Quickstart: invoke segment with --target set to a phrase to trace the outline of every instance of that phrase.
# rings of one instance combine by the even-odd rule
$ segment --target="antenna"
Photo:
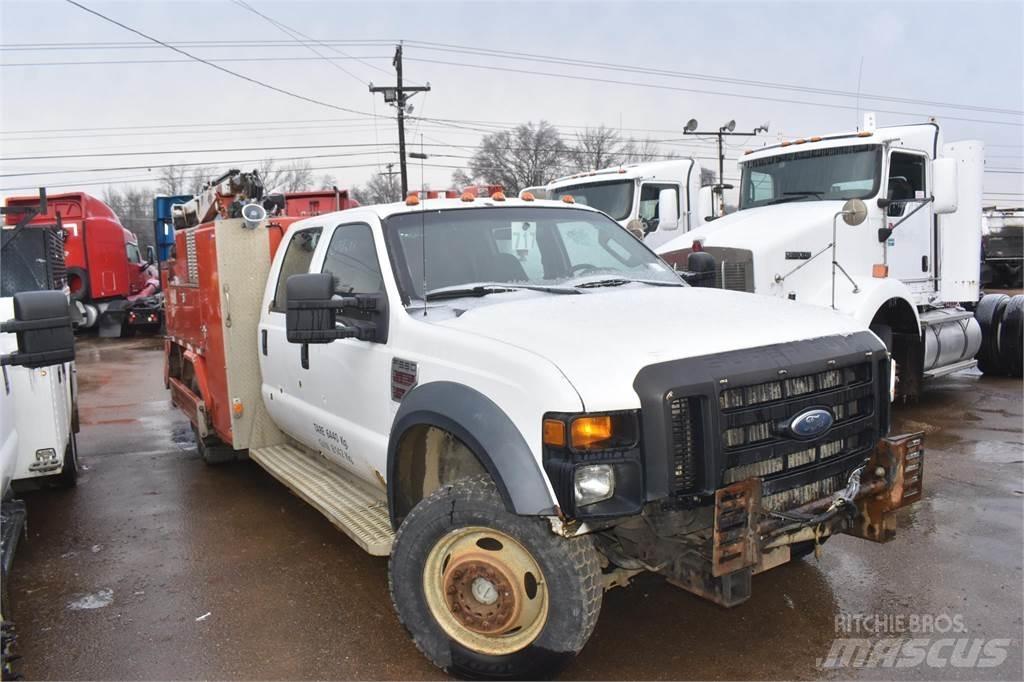
[[[860,99],[862,74],[864,58],[861,54],[858,78],[856,105],[856,123],[858,127],[857,130],[859,133],[860,117]]]
[[[420,155],[421,167],[421,184],[420,191],[423,195],[423,203],[421,206],[421,240],[422,260],[423,282],[423,315],[427,317],[427,269],[426,265],[427,259],[426,252],[425,229],[425,202],[427,198],[427,194],[423,191],[425,186],[424,173],[424,164],[426,156],[423,150],[423,135],[421,132],[421,151]]]

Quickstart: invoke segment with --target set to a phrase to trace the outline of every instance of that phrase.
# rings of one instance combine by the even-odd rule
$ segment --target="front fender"
[[[905,301],[913,313],[915,322],[920,328],[920,319],[909,288],[899,280],[891,278],[853,277],[859,292],[854,294],[848,280],[837,273],[835,288],[836,310],[855,319],[865,327],[869,327],[876,314],[886,302],[895,299]],[[830,281],[827,286],[821,288],[812,296],[802,301],[828,308],[832,303],[832,287]]]
[[[393,482],[398,481],[397,450],[403,436],[409,429],[419,425],[430,425],[449,431],[471,450],[494,481],[507,509],[519,515],[556,515],[557,511],[548,482],[523,435],[504,411],[484,394],[463,384],[446,381],[436,381],[416,386],[403,399],[392,426],[388,447],[387,468],[389,515],[394,526],[396,522],[396,503]]]

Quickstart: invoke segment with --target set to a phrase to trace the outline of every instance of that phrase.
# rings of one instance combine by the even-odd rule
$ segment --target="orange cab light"
[[[818,142],[822,140],[822,136],[813,136],[809,138],[811,142]]]
[[[556,447],[565,447],[566,443],[566,432],[565,425],[562,421],[555,419],[545,419],[543,422],[543,444]]]
[[[748,155],[752,153],[754,151],[751,149],[747,149],[743,151],[744,155]]]
[[[606,416],[580,417],[572,421],[571,429],[571,443],[574,448],[581,449],[588,449],[612,439],[612,416]]]
[[[563,203],[571,204],[575,203],[574,197],[572,195],[566,194],[567,195],[563,195],[561,199]]]
[[[799,144],[803,144],[807,141],[805,139],[801,138],[796,138],[798,139],[794,140],[794,144],[801,145]]]
[[[887,278],[889,273],[889,269],[887,264],[874,264],[872,267],[872,278]]]
[[[410,193],[405,200],[405,204],[408,206],[416,206],[420,204],[420,199],[417,193]]]
[[[466,202],[470,202],[474,201],[475,197],[474,192],[468,190],[463,192],[461,196],[461,201]]]
[[[533,193],[529,192],[525,192],[520,196],[521,200],[526,201],[534,201],[535,197]]]
[[[861,131],[857,133],[858,138],[859,137],[868,137],[873,135],[873,133],[874,132],[865,130],[866,131]]]
[[[497,191],[492,194],[490,198],[495,201],[504,201],[507,199],[502,191]]]
[[[617,171],[621,174],[623,174],[627,172],[625,168],[621,168]]]
[[[782,147],[786,147],[791,145],[792,143],[789,141],[784,141],[779,145]]]

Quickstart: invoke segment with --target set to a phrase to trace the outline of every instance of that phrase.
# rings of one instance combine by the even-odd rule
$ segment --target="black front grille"
[[[685,494],[694,492],[699,485],[698,468],[698,457],[701,450],[700,435],[700,406],[698,398],[678,398],[670,402],[672,436],[670,440],[672,463],[672,485],[674,494]]]
[[[877,340],[860,335],[844,339],[809,341],[772,347],[764,352],[736,351],[691,360],[677,368],[662,367],[669,377],[691,379],[689,384],[678,382],[662,392],[661,410],[645,410],[645,443],[663,442],[667,456],[665,493],[682,501],[699,499],[726,485],[754,477],[760,478],[765,508],[783,510],[831,495],[845,486],[849,473],[863,462],[888,427],[888,358],[877,350]],[[809,439],[800,439],[788,429],[795,416],[814,407],[827,410],[833,415],[833,424],[823,435]],[[657,460],[651,452],[648,457],[648,480],[657,480]],[[659,413],[664,415],[662,438],[653,432]],[[653,386],[659,378],[653,371],[645,378]],[[665,387],[665,373],[659,379]]]

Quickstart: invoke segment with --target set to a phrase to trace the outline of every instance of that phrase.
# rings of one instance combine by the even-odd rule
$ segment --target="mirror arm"
[[[52,351],[47,351],[28,353],[22,352],[0,355],[0,365],[43,367],[53,364],[57,364],[69,361],[65,350],[54,350]]]
[[[934,195],[925,199],[916,199],[896,200],[878,199],[879,208],[884,208],[890,204],[898,202],[905,203],[919,202],[918,206],[891,226],[878,229],[878,243],[885,242],[895,229],[908,219],[927,205],[934,202]],[[881,205],[883,201],[887,202],[885,206]]]
[[[45,318],[33,320],[10,320],[0,323],[0,332],[9,333],[14,333],[44,329],[54,329],[63,327],[70,324],[70,317],[66,316],[61,317]]]

